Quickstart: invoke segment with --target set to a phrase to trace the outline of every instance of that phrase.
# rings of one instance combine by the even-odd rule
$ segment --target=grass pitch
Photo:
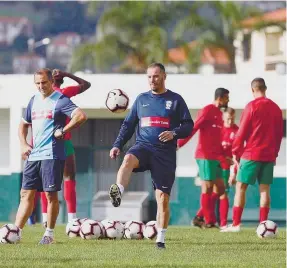
[[[279,233],[277,238],[272,240],[264,240],[257,237],[255,232],[255,228],[243,228],[242,232],[238,233],[221,233],[217,230],[201,230],[194,227],[169,227],[167,234],[166,246],[167,250],[159,250],[155,248],[154,241],[144,240],[120,240],[116,241],[110,240],[96,240],[90,241],[79,238],[69,239],[65,234],[65,225],[56,226],[56,244],[50,245],[38,245],[44,230],[39,224],[34,227],[26,226],[23,232],[23,238],[20,244],[14,245],[0,245],[0,267],[71,267],[131,267],[155,267],[159,268],[172,267],[264,267],[286,267],[286,232],[284,228],[279,228]]]

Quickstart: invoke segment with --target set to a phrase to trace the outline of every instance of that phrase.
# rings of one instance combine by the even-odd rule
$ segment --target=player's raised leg
[[[121,202],[122,195],[124,191],[124,190],[128,185],[130,181],[131,173],[132,175],[133,170],[139,166],[139,162],[138,158],[134,155],[130,153],[126,153],[128,154],[125,156],[120,168],[118,171],[116,184],[111,185],[109,192],[109,194],[112,204],[116,207],[120,206]],[[115,150],[118,148],[113,148],[110,153],[112,156],[116,154],[119,151]]]

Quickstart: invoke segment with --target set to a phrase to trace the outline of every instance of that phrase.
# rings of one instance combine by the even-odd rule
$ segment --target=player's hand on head
[[[118,155],[119,157],[120,153],[120,149],[115,147],[111,149],[110,152],[110,158],[112,159],[116,159]]]
[[[161,133],[160,132],[159,139],[159,140],[163,142],[167,142],[174,139],[174,136],[172,131],[165,131]]]
[[[63,79],[65,76],[64,72],[62,72],[62,71],[58,69],[54,69],[52,72],[53,78],[57,80],[59,79]]]
[[[29,156],[32,150],[32,147],[28,144],[24,144],[26,145],[22,145],[21,148],[21,155],[23,160],[26,160]]]

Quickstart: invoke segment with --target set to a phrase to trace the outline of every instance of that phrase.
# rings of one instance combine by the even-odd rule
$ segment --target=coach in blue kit
[[[147,70],[148,80],[152,91],[150,91],[140,94],[135,101],[129,113],[122,124],[119,134],[110,152],[110,158],[115,159],[119,154],[123,147],[132,136],[136,130],[136,143],[129,150],[126,154],[117,175],[117,183],[111,185],[109,193],[112,203],[116,207],[120,206],[122,195],[130,180],[131,173],[150,170],[157,203],[157,216],[158,234],[156,244],[158,248],[165,248],[165,233],[168,225],[169,217],[169,196],[175,179],[176,161],[176,149],[177,139],[186,137],[192,132],[193,124],[187,105],[180,95],[165,88],[165,83],[166,75],[164,66],[159,63],[152,63]]]
[[[19,137],[21,145],[22,157],[27,160],[24,165],[23,176],[21,191],[21,200],[16,217],[15,225],[20,229],[20,233],[32,211],[34,206],[34,197],[37,190],[45,192],[48,200],[47,227],[40,244],[51,244],[53,240],[54,229],[59,210],[58,193],[61,189],[64,165],[66,156],[63,137],[65,133],[70,131],[84,122],[87,118],[83,111],[76,106],[71,100],[53,89],[52,85],[53,81],[51,69],[42,69],[34,74],[34,81],[39,91],[31,98],[22,121],[19,127]],[[28,129],[30,125],[32,126],[33,146],[27,143],[27,137]],[[65,126],[67,116],[73,119]]]

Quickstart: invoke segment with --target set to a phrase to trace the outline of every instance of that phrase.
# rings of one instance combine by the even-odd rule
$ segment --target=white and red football
[[[143,222],[139,221],[128,221],[125,225],[125,238],[130,239],[143,239],[144,237],[143,233],[145,228],[145,226]]]
[[[16,225],[12,224],[5,224],[5,225],[1,227],[0,232],[0,243],[5,244],[12,244],[16,243],[20,241],[20,230]]]
[[[103,233],[103,231],[99,222],[94,220],[88,219],[89,220],[85,220],[83,224],[81,225],[80,230],[80,234],[81,238],[89,240],[92,239],[98,239],[102,237]]]
[[[80,236],[80,229],[81,225],[79,219],[74,219],[70,221],[69,221],[66,226],[66,234],[71,238],[77,237]]]
[[[124,234],[124,227],[122,223],[118,221],[108,220],[103,220],[101,223],[103,224],[105,231],[106,238],[113,239],[122,239]]]
[[[148,221],[150,222],[146,223],[145,228],[143,234],[145,238],[150,239],[154,239],[157,235],[157,222],[155,221]]]
[[[127,108],[129,104],[129,98],[125,92],[123,90],[119,89],[112,89],[108,94],[106,100],[106,106],[111,112],[115,113],[119,113],[124,112]]]
[[[261,238],[275,238],[277,235],[278,231],[278,227],[276,223],[272,221],[268,220],[260,222],[260,223],[257,228],[256,232],[258,237]]]

